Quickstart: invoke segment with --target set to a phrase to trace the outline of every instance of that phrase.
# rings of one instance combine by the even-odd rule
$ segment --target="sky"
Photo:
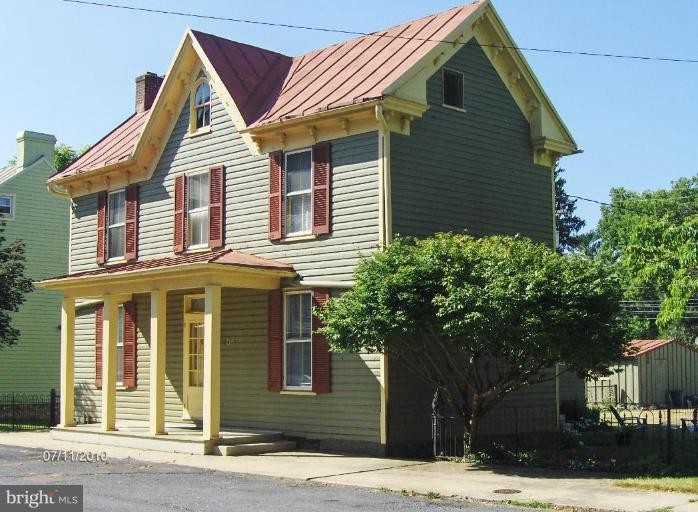
[[[4,0],[0,6],[0,61],[6,70],[0,84],[0,97],[6,98],[0,129],[0,163],[16,154],[16,133],[24,129],[55,134],[58,140],[77,148],[94,143],[134,111],[134,78],[146,70],[164,74],[187,27],[291,55],[303,53],[352,37],[335,33],[287,29],[79,5],[56,0]],[[698,63],[676,63],[562,55],[526,51],[524,55],[584,153],[563,158],[567,193],[606,202],[611,187],[625,187],[637,191],[668,187],[673,179],[698,173]],[[518,46],[524,47],[682,58],[698,60],[698,0],[492,0]],[[262,0],[242,2],[235,0],[112,0],[107,3],[308,26],[371,32],[456,6],[458,0],[351,0],[329,2],[316,0]],[[579,201],[577,213],[593,228],[600,217],[598,204]]]

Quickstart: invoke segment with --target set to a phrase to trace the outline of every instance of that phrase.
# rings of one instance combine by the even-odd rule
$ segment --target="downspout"
[[[378,128],[379,175],[379,246],[382,250],[390,241],[392,236],[391,209],[390,162],[390,129],[383,113],[383,106],[379,104],[375,108],[375,112]],[[380,355],[380,442],[386,452],[388,445],[388,371],[389,371],[387,354],[383,351]]]
[[[392,236],[391,184],[390,153],[391,144],[390,129],[384,115],[382,105],[375,105],[375,113],[379,128],[379,222],[379,246],[383,247],[391,242]]]

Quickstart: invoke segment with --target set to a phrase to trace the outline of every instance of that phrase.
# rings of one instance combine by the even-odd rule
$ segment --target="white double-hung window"
[[[14,197],[10,195],[0,195],[0,220],[9,219],[14,219]]]
[[[125,251],[125,225],[126,203],[125,190],[114,191],[108,194],[107,217],[107,237],[108,259],[123,259]]]
[[[188,188],[187,199],[188,197],[188,247],[192,249],[208,247],[209,221],[209,172],[197,174],[189,175],[187,180]]]
[[[286,389],[310,389],[312,385],[312,301],[310,292],[289,292],[284,295],[284,381]]]
[[[285,158],[285,182],[286,186],[285,195],[286,228],[285,232],[287,236],[310,234],[312,229],[312,150],[308,150],[286,153]]]

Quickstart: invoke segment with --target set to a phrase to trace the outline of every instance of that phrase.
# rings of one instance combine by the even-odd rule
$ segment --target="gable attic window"
[[[10,195],[0,195],[0,219],[3,220],[14,219],[14,197]]]
[[[443,68],[443,105],[447,107],[454,108],[460,110],[464,110],[464,78],[462,72],[446,68]]]
[[[192,90],[191,102],[192,106],[190,114],[190,132],[193,133],[209,128],[211,123],[211,93],[210,86],[207,80],[203,79],[196,82]]]

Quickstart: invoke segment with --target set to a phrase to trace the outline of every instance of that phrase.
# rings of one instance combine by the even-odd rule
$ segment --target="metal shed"
[[[689,399],[695,405],[698,401],[698,346],[690,346],[673,339],[661,340],[632,340],[628,347],[627,358],[610,368],[614,373],[609,377],[587,381],[587,401],[597,403],[610,400],[614,402],[645,405],[665,405],[671,403],[675,407],[684,407]]]

